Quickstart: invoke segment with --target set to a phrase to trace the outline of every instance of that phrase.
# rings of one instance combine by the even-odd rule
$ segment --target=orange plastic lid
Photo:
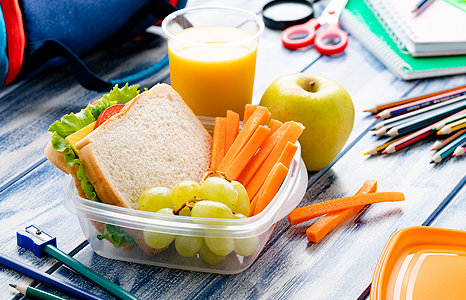
[[[390,237],[383,250],[376,267],[372,282],[370,300],[411,300],[466,299],[466,231],[426,227],[409,227],[398,231]]]

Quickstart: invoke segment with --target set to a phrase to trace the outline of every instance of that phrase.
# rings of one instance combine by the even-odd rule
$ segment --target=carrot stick
[[[216,117],[214,124],[214,129],[212,147],[212,156],[211,161],[210,170],[217,170],[218,167],[223,159],[225,151],[224,152],[225,144],[226,121],[226,118]]]
[[[239,126],[239,114],[233,111],[229,110],[227,110],[226,123],[226,129],[225,150],[225,154],[229,149],[230,147],[233,143],[238,134]]]
[[[266,180],[255,198],[257,198],[254,209],[253,215],[256,215],[262,212],[272,200],[278,191],[282,182],[285,178],[288,172],[288,168],[281,163],[276,163],[273,168],[269,175],[268,175]]]
[[[286,123],[280,127],[276,132],[268,137],[263,143],[264,144],[260,146],[259,150],[249,162],[245,169],[238,178],[238,181],[246,187],[264,162],[277,143],[283,135],[289,126],[289,123]]]
[[[283,124],[283,123],[277,120],[273,119],[271,119],[267,127],[271,129],[269,136],[276,132]]]
[[[292,159],[298,147],[290,142],[288,142],[279,160],[279,162],[286,166],[288,166]],[[264,186],[265,185],[263,185],[252,201],[250,207],[250,211],[253,212],[256,205],[257,200],[261,190]],[[272,169],[271,174],[273,171]]]
[[[246,144],[241,151],[232,162],[228,167],[225,172],[225,173],[230,180],[236,180],[244,169],[248,163],[257,151],[264,140],[267,136],[271,129],[264,126],[259,126]]]
[[[383,202],[401,201],[405,200],[404,195],[398,192],[383,192],[379,193],[373,193],[340,198],[319,203],[295,209],[288,215],[288,219],[291,225],[295,225],[328,213],[339,211],[353,207],[376,203]]]
[[[245,124],[235,140],[228,151],[225,155],[221,163],[218,168],[218,171],[224,172],[236,157],[253,134],[260,125],[264,125],[268,120],[270,116],[270,113],[267,108],[258,106],[252,115],[247,123]]]
[[[243,121],[243,126],[245,125],[251,116],[254,112],[257,106],[255,105],[250,104],[246,104],[245,107],[245,109]]]
[[[284,124],[284,125],[289,124],[287,128],[272,150],[246,187],[247,192],[250,199],[254,197],[259,190],[263,183],[275,164],[277,163],[288,141],[295,143],[298,138],[304,130],[304,126],[299,123],[291,121]]]
[[[250,209],[251,215],[249,216],[253,216],[253,215],[257,202],[258,196],[256,195],[252,200],[250,204]]]
[[[362,205],[328,214],[324,216],[317,221],[306,230],[307,237],[308,241],[316,243],[318,242],[330,232],[361,211],[366,205]],[[361,188],[355,195],[358,195],[371,193],[375,193],[377,189],[377,181],[373,180],[366,180]]]
[[[293,158],[295,153],[297,150],[298,146],[290,142],[287,142],[287,144],[281,155],[278,161],[286,166],[288,166]]]

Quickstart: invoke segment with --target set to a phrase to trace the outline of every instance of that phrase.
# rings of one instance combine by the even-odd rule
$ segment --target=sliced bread
[[[80,160],[90,181],[94,186],[100,199],[105,203],[138,210],[138,198],[147,188],[159,186],[171,188],[177,183],[183,180],[190,180],[199,181],[204,173],[208,170],[210,162],[212,140],[210,135],[175,90],[165,84],[159,84],[139,95],[126,105],[119,114],[113,116],[76,145],[80,152]]]

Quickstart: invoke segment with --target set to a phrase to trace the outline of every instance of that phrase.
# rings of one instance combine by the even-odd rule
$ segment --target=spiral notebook
[[[401,50],[407,50],[412,56],[426,56],[466,54],[466,11],[462,11],[466,6],[466,2],[462,0],[458,0],[454,3],[447,2],[443,0],[435,0],[420,14],[412,13],[412,8],[416,5],[419,0],[367,0],[379,21],[389,33],[393,32],[392,38],[398,43]]]
[[[350,0],[347,5],[340,18],[340,22],[343,28],[356,38],[376,57],[389,69],[402,79],[407,80],[458,74],[466,73],[466,55],[426,57],[413,57],[408,52],[400,50],[399,43],[395,43],[391,36],[396,34],[395,32],[387,33],[383,26],[373,12],[378,15],[376,8],[369,3],[362,0]]]

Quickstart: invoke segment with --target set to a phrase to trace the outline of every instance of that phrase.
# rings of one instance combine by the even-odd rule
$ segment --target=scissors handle
[[[281,39],[284,46],[290,50],[294,50],[311,45],[313,43],[316,36],[316,29],[320,28],[320,23],[316,19],[312,19],[307,22],[303,24],[292,26],[283,31],[281,35]],[[308,35],[300,39],[291,39],[292,35],[297,35],[300,34],[306,34]]]
[[[348,37],[347,33],[340,29],[339,23],[326,24],[326,28],[315,37],[314,43],[316,50],[325,55],[330,55],[337,54],[341,52],[346,48],[348,41]],[[324,44],[324,40],[330,38],[337,38],[341,41],[334,45],[328,45]]]

